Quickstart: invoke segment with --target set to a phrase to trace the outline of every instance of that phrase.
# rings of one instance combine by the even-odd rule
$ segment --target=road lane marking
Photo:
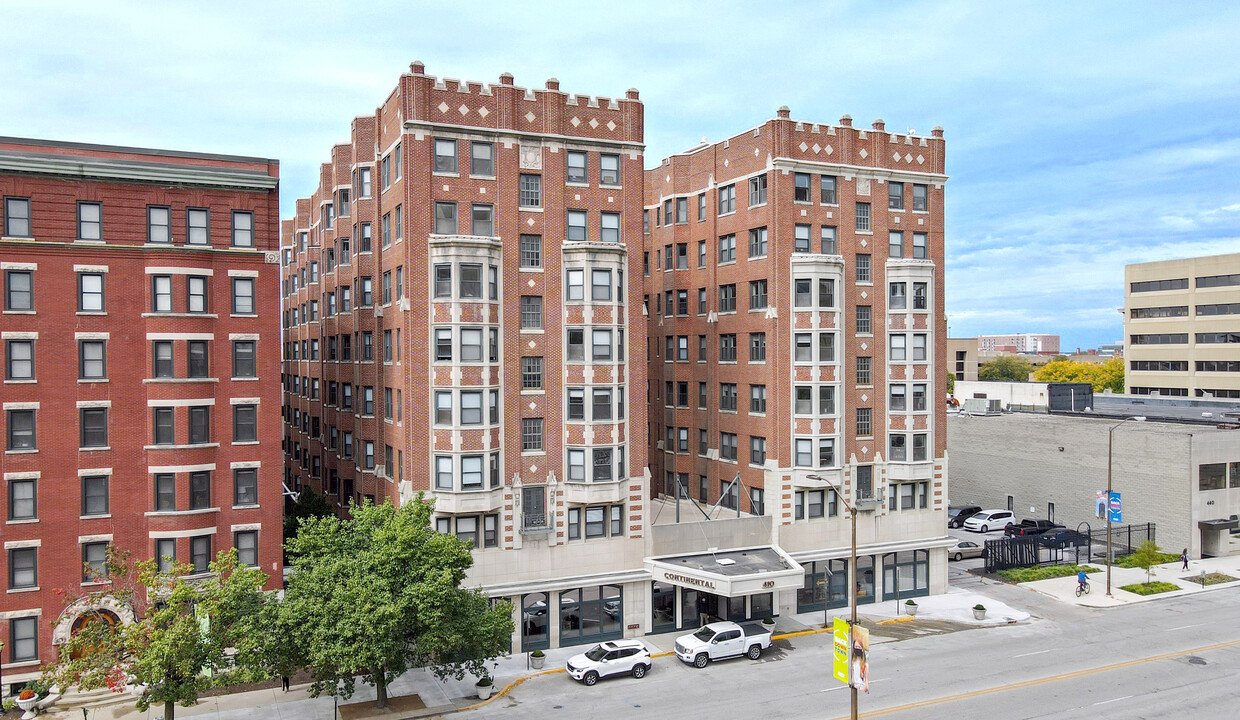
[[[1067,680],[1079,678],[1172,658],[1198,654],[1240,645],[1240,639],[1205,646],[1160,654],[1113,664],[1037,678],[1030,680],[959,693],[861,713],[859,717],[868,718],[877,717],[915,710],[956,701],[970,699]],[[849,716],[845,715],[832,720],[848,720]]]
[[[1102,705],[1134,697],[1131,695],[1125,696],[1108,700],[1097,702],[1093,704],[1095,706]]]
[[[1182,626],[1171,628],[1164,630],[1164,632],[1170,632],[1190,628],[1197,627],[1205,624],[1203,623],[1197,623],[1199,624],[1194,624]]]
[[[1058,649],[1056,648],[1052,648],[1044,650],[1031,652],[1012,656],[1014,658],[1018,658],[1036,655],[1052,652]]]

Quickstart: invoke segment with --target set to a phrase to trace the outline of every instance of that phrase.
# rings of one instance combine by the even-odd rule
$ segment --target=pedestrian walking
[[[1189,570],[1188,548],[1184,548],[1181,555],[1182,566],[1182,570]]]
[[[284,692],[288,692],[290,689],[290,678],[286,675],[282,675],[281,680],[282,688]]]

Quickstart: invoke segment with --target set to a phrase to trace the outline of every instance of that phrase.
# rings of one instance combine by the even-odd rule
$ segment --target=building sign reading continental
[[[664,572],[664,579],[676,583],[680,583],[692,585],[712,590],[716,589],[713,581],[668,572]]]

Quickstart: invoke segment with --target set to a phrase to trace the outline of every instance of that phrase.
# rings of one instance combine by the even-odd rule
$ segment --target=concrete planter
[[[985,619],[986,613],[987,612],[985,607],[978,605],[973,608],[973,614],[976,620],[980,621]]]
[[[530,662],[532,669],[541,670],[544,666],[546,658],[545,655],[532,655],[530,657]]]
[[[905,610],[907,615],[912,616],[916,616],[918,610],[918,606],[914,603],[908,601],[905,605]]]
[[[478,699],[483,700],[487,700],[492,695],[494,686],[493,685],[493,681],[489,681],[484,685],[481,681],[475,684]]]

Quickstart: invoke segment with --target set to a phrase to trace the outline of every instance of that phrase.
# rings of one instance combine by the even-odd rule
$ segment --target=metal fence
[[[1083,523],[1066,538],[1061,537],[1058,541],[1040,535],[1006,537],[985,541],[983,556],[987,573],[1006,569],[1053,564],[1084,564],[1092,561],[1106,563],[1107,528],[1093,529]],[[1155,526],[1152,522],[1140,525],[1114,525],[1111,529],[1111,552],[1114,559],[1136,551],[1145,540],[1155,541]]]

